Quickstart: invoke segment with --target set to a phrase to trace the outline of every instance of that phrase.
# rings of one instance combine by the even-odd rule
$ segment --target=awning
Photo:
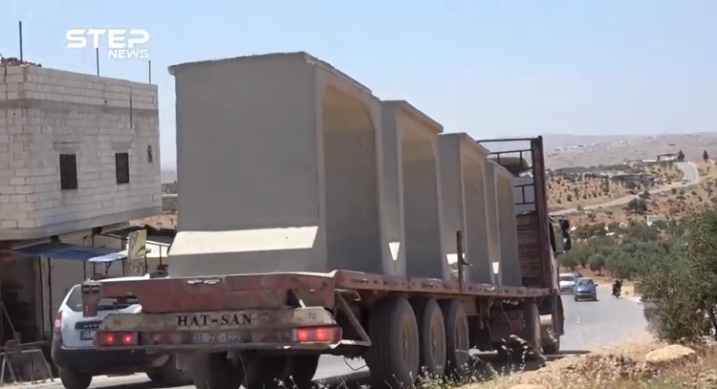
[[[42,256],[54,259],[72,260],[94,262],[111,262],[126,259],[126,252],[116,252],[110,249],[67,244],[63,243],[47,243],[14,250],[15,254],[21,256],[26,256],[35,257]]]

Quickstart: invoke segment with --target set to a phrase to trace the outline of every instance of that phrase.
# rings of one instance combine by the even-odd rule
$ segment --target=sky
[[[145,29],[151,36],[147,44],[152,64],[152,82],[159,86],[162,168],[173,168],[176,160],[175,143],[174,83],[166,67],[183,62],[275,52],[305,51],[326,61],[368,86],[381,99],[405,99],[444,125],[446,132],[467,132],[476,139],[561,133],[585,135],[654,135],[666,133],[714,132],[717,126],[717,1],[711,0],[402,0],[366,1],[329,0],[184,0],[180,1],[0,0],[0,55],[19,57],[18,20],[23,22],[23,58],[49,67],[94,74],[96,68],[94,49],[67,49],[66,30],[80,28]],[[146,59],[109,59],[103,46],[100,56],[100,73],[104,76],[148,82],[149,67]]]

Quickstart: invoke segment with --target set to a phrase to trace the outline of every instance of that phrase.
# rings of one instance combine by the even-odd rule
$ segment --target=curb
[[[4,385],[5,388],[12,389],[33,389],[56,388],[64,388],[59,378],[55,378],[54,381],[36,382],[37,383],[24,382],[8,384]],[[118,385],[128,384],[124,381],[128,380],[132,381],[141,377],[141,373],[136,374],[116,376],[97,376],[93,377],[92,384],[107,384],[116,381]]]

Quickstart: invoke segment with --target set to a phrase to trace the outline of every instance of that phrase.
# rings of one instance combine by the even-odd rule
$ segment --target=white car
[[[81,290],[81,285],[77,284],[71,289],[60,306],[55,319],[52,346],[52,359],[57,366],[62,384],[67,389],[87,389],[92,381],[93,376],[112,374],[129,374],[139,372],[145,372],[151,380],[165,386],[188,385],[191,381],[183,371],[177,369],[174,356],[165,354],[148,354],[138,350],[119,350],[109,351],[96,349],[94,340],[97,329],[102,321],[108,314],[117,312],[126,313],[139,313],[142,307],[135,298],[119,299],[101,299],[97,316],[92,318],[84,317]],[[114,280],[145,279],[151,277],[147,275],[142,277],[124,277],[101,280],[100,282],[110,282]]]
[[[562,293],[566,292],[570,293],[574,293],[574,288],[576,284],[577,278],[578,280],[578,275],[574,273],[561,273],[559,276],[559,284],[560,292]]]

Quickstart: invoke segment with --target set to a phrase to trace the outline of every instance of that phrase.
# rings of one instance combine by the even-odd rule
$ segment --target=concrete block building
[[[87,278],[87,259],[98,253],[122,249],[122,240],[104,237],[102,233],[124,226],[131,220],[161,214],[161,196],[157,86],[45,68],[26,64],[14,65],[1,64],[0,69],[0,265],[0,280],[2,284],[2,300],[10,314],[29,318],[15,322],[23,342],[48,339],[57,307],[71,286]],[[32,312],[13,312],[11,306],[24,305]],[[72,258],[60,253],[60,249],[75,248]],[[9,295],[23,303],[7,301]],[[3,331],[3,341],[9,336]]]
[[[157,86],[31,66],[10,66],[0,70],[6,74],[0,78],[0,240],[29,240],[92,228],[157,214],[161,205]]]

